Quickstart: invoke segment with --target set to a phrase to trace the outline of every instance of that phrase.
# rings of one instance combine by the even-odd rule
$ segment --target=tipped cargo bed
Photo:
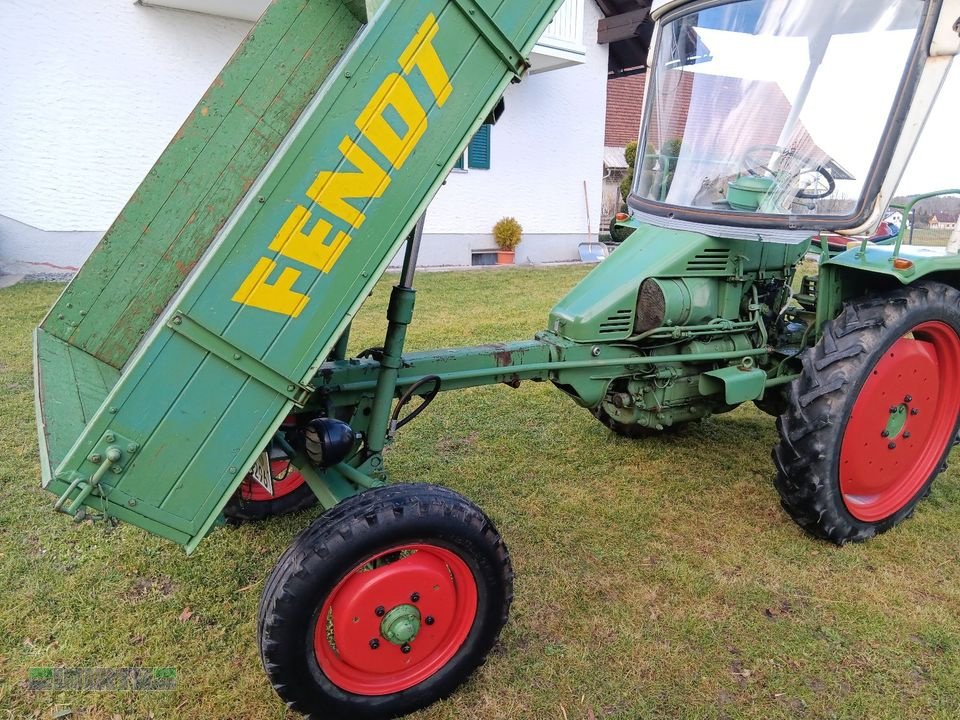
[[[363,6],[354,0],[276,0],[204,97],[36,334],[37,396],[45,485],[71,514],[85,504],[193,548],[209,530],[256,457],[291,410],[306,403],[313,391],[310,381],[509,82],[525,70],[525,58],[563,0],[425,0],[416,3],[388,0],[365,26]]]

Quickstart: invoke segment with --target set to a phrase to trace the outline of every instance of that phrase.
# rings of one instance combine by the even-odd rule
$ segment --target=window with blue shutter
[[[467,156],[467,164],[470,169],[480,169],[489,170],[491,166],[491,125],[483,125],[469,144]]]

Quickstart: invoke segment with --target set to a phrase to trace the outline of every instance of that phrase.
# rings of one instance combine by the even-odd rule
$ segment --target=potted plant
[[[522,226],[514,217],[505,217],[496,223],[493,229],[493,234],[498,248],[497,257],[497,264],[513,264],[515,260],[515,250],[522,238]]]

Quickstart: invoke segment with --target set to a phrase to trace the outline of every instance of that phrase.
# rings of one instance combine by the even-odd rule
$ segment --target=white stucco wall
[[[429,209],[422,253],[434,265],[470,265],[471,250],[495,247],[490,230],[504,216],[515,216],[524,228],[525,239],[517,251],[517,263],[578,259],[577,245],[599,233],[602,186],[607,64],[607,46],[598,46],[596,28],[602,13],[593,1],[585,3],[584,42],[587,52],[585,64],[530,76],[507,90],[505,115],[492,130],[491,169],[452,173]]]
[[[0,173],[0,214],[47,231],[105,231],[185,118],[248,31],[250,23],[179,11],[138,6],[129,0],[1,0],[0,5]]]
[[[0,271],[24,273],[74,269],[113,220],[178,128],[250,28],[248,22],[136,4],[130,0],[0,0],[0,217]],[[531,76],[508,92],[508,113],[493,132],[493,169],[453,175],[433,206],[422,260],[435,265],[470,264],[470,248],[492,246],[486,234],[499,217],[514,214],[524,225],[528,239],[518,252],[518,261],[575,259],[577,244],[588,234],[583,183],[587,180],[592,230],[596,233],[600,211],[606,50],[594,42],[599,9],[588,0],[585,24],[586,65]]]

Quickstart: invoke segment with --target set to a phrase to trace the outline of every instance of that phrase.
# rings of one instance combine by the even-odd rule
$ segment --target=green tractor
[[[561,0],[383,2],[375,13],[356,1],[277,0],[196,109],[36,334],[37,397],[43,480],[59,511],[82,517],[89,508],[194,549],[224,519],[255,520],[317,504],[324,510],[292,543],[265,584],[257,623],[262,660],[272,685],[289,707],[315,717],[385,718],[411,712],[453,692],[486,657],[508,617],[514,575],[504,540],[479,507],[447,488],[388,482],[383,450],[441,392],[485,384],[549,382],[618,435],[645,439],[751,401],[777,418],[776,485],[786,512],[809,533],[836,543],[863,541],[908,517],[943,468],[957,435],[960,406],[960,255],[902,244],[905,226],[889,245],[851,240],[849,250],[831,254],[827,236],[860,237],[878,226],[960,45],[958,0],[791,2],[787,0],[660,0],[652,11],[657,24],[635,181],[619,248],[558,303],[534,340],[405,354],[404,335],[414,316],[414,277],[426,206],[481,123],[494,117],[505,87],[525,73],[525,59]],[[351,321],[392,257],[405,245],[404,267],[390,300],[383,346],[347,356]],[[821,256],[817,276],[797,271],[809,252]]]

